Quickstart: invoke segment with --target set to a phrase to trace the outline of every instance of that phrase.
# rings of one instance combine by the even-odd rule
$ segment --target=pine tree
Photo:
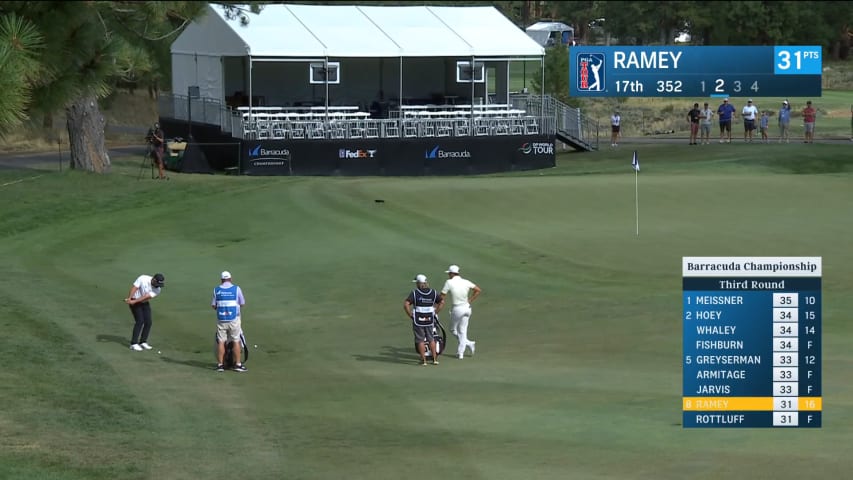
[[[43,47],[38,55],[17,53],[8,69],[16,73],[7,80],[19,85],[18,106],[6,123],[0,122],[0,129],[22,119],[22,107],[45,115],[65,110],[71,153],[71,167],[99,173],[110,172],[110,160],[106,149],[104,130],[105,122],[97,101],[110,93],[119,79],[131,79],[157,68],[150,53],[157,42],[171,43],[183,27],[202,11],[205,4],[201,2],[94,2],[90,1],[64,2],[0,2],[0,16],[17,19],[21,29],[43,38]],[[9,46],[10,34],[0,31],[0,41]],[[32,44],[26,52],[32,51],[36,45]],[[35,70],[38,74],[35,79],[31,73]],[[37,67],[29,65],[34,59]]]
[[[32,86],[38,78],[41,67],[38,57],[43,46],[41,37],[36,30],[33,24],[14,14],[0,16],[0,93],[0,135],[17,125],[27,118],[27,111],[31,97]]]

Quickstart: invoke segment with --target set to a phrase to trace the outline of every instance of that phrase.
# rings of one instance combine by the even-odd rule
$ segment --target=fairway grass
[[[634,178],[629,149],[560,155],[556,169],[473,177],[381,178],[300,178],[173,174],[169,183],[137,179],[137,158],[116,159],[112,175],[0,170],[0,188],[0,259],[0,320],[5,334],[0,375],[0,479],[199,479],[232,476],[247,479],[723,479],[849,478],[853,407],[851,328],[853,167],[850,145],[639,145],[641,172]],[[823,256],[823,429],[753,430],[684,429],[681,425],[681,256]],[[419,367],[402,304],[418,272],[439,289],[452,262],[485,292],[474,305],[469,334],[477,343],[477,356],[460,360],[443,355],[439,366]],[[229,270],[247,295],[243,324],[250,349],[247,374],[212,371],[215,322],[209,299],[221,270]],[[127,350],[132,321],[123,299],[137,274],[164,272],[167,286],[152,304],[154,319],[150,353]],[[639,191],[640,235],[636,236],[635,179]]]

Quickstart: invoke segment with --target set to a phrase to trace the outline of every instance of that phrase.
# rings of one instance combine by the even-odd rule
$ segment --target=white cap
[[[420,283],[425,283],[427,282],[427,278],[426,276],[422,274],[418,274],[413,281],[413,282]]]
[[[785,100],[784,99],[783,104],[788,104],[788,102],[789,101]]]
[[[231,279],[231,275],[230,272],[226,271],[223,271],[221,274],[221,279],[225,280],[226,279]]]
[[[458,274],[460,270],[459,266],[457,265],[450,265],[448,269],[445,273],[451,273]]]
[[[748,103],[750,103],[754,101],[752,99],[748,99]]]

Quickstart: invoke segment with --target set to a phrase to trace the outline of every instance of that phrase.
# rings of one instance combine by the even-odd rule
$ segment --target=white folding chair
[[[454,136],[470,136],[470,125],[468,119],[458,119],[453,121],[454,127]]]
[[[394,120],[387,120],[382,123],[382,135],[386,138],[398,138],[400,135],[400,131],[398,121]]]
[[[365,138],[378,138],[380,134],[379,133],[379,122],[376,120],[364,120],[364,134]]]

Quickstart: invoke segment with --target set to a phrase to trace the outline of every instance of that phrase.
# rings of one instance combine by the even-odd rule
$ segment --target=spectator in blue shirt
[[[726,135],[727,143],[731,143],[731,126],[736,110],[729,102],[729,98],[725,98],[722,103],[718,108],[717,112],[719,117],[720,131],[720,143],[724,143],[724,135]]]

